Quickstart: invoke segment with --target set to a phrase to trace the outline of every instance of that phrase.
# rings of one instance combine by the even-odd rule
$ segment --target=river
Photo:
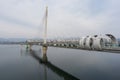
[[[76,49],[59,48],[53,47],[48,47],[46,56],[43,56],[43,52],[41,48],[41,46],[34,46],[33,45],[32,50],[26,50],[25,46],[17,45],[0,45],[0,80],[120,80],[120,54],[118,53],[101,52],[97,51],[82,50]],[[47,62],[43,62],[44,59],[48,61]]]

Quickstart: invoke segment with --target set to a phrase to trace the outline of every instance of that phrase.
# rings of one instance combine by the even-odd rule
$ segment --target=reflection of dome
[[[89,49],[93,49],[100,50],[105,47],[106,47],[110,46],[108,47],[115,45],[117,45],[117,41],[115,37],[114,36],[110,34],[105,34],[107,35],[98,35],[90,36],[82,37],[79,42],[80,47],[82,48]]]

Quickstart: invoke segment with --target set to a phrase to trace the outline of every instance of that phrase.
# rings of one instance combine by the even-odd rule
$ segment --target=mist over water
[[[75,49],[68,49],[62,48],[48,47],[47,54],[48,55],[43,57],[41,46],[34,46],[33,45],[32,50],[27,50],[26,51],[25,46],[15,45],[0,45],[0,80],[80,80],[120,80],[120,54],[104,52],[90,51],[81,50]],[[46,57],[47,63],[44,63],[43,61]]]

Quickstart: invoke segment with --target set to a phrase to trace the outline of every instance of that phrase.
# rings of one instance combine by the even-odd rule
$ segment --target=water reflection
[[[44,80],[48,80],[47,77],[47,69],[45,68],[49,68],[50,69],[59,76],[63,78],[65,79],[63,80],[81,80],[77,78],[70,74],[66,72],[54,65],[50,62],[48,61],[47,54],[47,49],[42,49],[42,57],[38,56],[36,52],[37,51],[35,51],[31,49],[32,50],[26,51],[27,55],[28,53],[41,64],[44,65]],[[40,53],[41,53],[41,52],[40,51]]]

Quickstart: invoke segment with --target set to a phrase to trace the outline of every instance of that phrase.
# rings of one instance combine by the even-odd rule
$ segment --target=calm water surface
[[[0,45],[0,80],[120,80],[120,54],[103,52],[91,51],[78,50],[74,49],[57,48],[53,47],[49,47],[47,51],[47,56],[43,56],[42,52],[43,52],[40,46],[34,46],[33,45],[32,50],[27,50],[26,51],[25,46],[15,45]],[[47,63],[43,63],[44,59],[47,60]]]

